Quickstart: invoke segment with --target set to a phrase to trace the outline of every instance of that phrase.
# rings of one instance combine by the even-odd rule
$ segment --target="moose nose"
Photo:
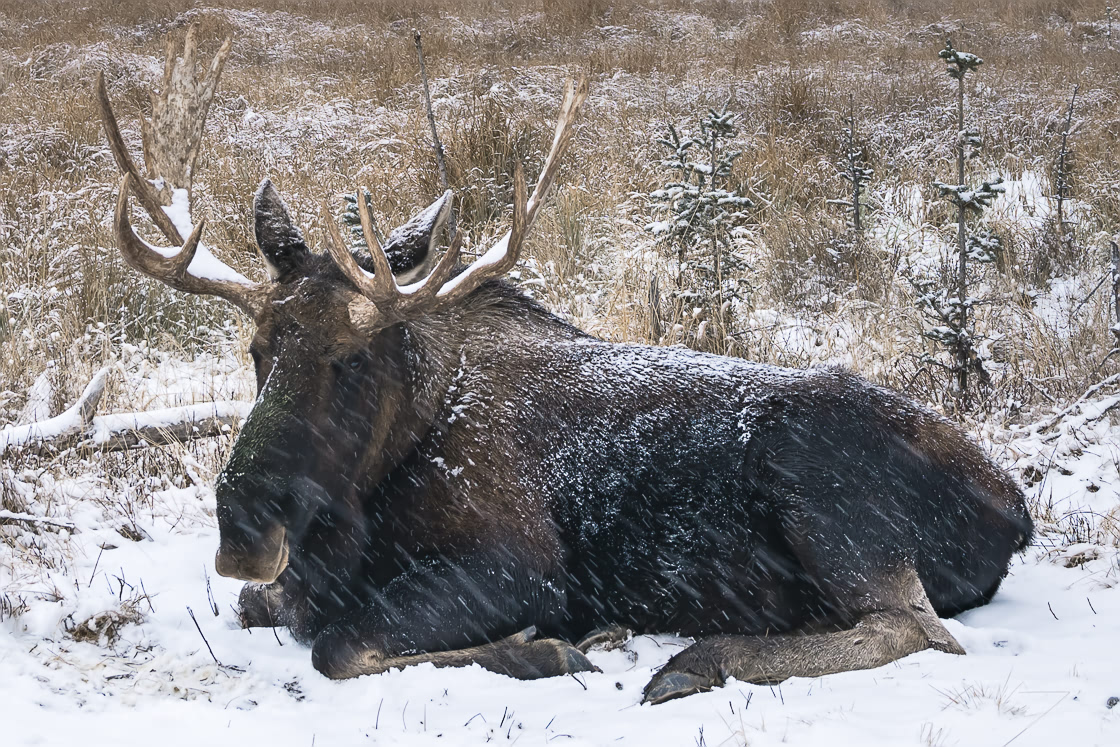
[[[219,575],[259,583],[270,583],[276,580],[288,565],[289,549],[284,527],[278,526],[273,530],[263,536],[255,547],[234,546],[227,542],[221,542],[215,558],[215,569]]]

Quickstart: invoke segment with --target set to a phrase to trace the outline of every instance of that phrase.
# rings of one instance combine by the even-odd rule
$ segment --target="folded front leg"
[[[559,639],[536,639],[537,628],[531,627],[513,635],[485,645],[447,651],[439,651],[400,656],[388,656],[375,647],[355,646],[347,632],[341,632],[326,638],[317,639],[313,653],[315,667],[331,678],[340,679],[383,672],[416,664],[430,663],[437,667],[458,667],[476,664],[487,670],[519,679],[527,680],[599,670],[578,649]]]
[[[368,606],[345,620],[328,626],[315,638],[312,653],[314,667],[330,678],[347,678],[425,662],[441,666],[463,666],[475,663],[489,670],[527,680],[595,669],[584,655],[570,645],[555,639],[534,640],[537,624],[549,627],[559,624],[564,612],[565,596],[561,587],[541,574],[501,565],[500,559],[483,556],[452,561],[441,557],[420,563],[390,583]]]

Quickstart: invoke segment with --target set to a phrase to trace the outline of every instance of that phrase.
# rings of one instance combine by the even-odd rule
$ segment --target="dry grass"
[[[980,310],[981,326],[1005,334],[993,357],[1005,365],[989,403],[1027,407],[1066,397],[1120,364],[1092,370],[1111,345],[1103,292],[1059,324],[1031,311],[1052,274],[1094,275],[1120,212],[1113,151],[1120,134],[1120,99],[1115,95],[1120,47],[1104,36],[1104,1],[1001,0],[986,3],[876,0],[793,1],[579,0],[496,2],[489,0],[215,2],[204,6],[185,0],[29,4],[0,0],[0,423],[14,419],[31,384],[50,360],[60,362],[56,405],[76,394],[94,367],[114,358],[121,343],[140,340],[190,353],[222,339],[243,338],[242,321],[218,302],[177,296],[133,274],[116,255],[108,227],[116,175],[89,94],[95,71],[104,71],[128,137],[139,143],[135,112],[147,106],[143,92],[157,77],[165,36],[198,22],[204,49],[230,34],[236,39],[204,146],[198,197],[211,242],[238,270],[261,277],[253,261],[249,194],[266,174],[277,181],[316,244],[322,236],[319,200],[367,185],[384,226],[402,220],[440,191],[418,87],[411,28],[421,28],[453,188],[460,194],[461,222],[475,244],[497,233],[505,214],[513,162],[522,159],[532,173],[547,146],[560,84],[567,75],[589,74],[593,92],[558,194],[537,228],[522,277],[530,290],[586,328],[612,339],[648,339],[649,238],[641,228],[650,216],[642,195],[658,185],[655,138],[669,122],[688,123],[702,107],[729,104],[744,124],[736,178],[763,202],[748,238],[754,260],[746,311],[757,310],[730,352],[794,366],[836,359],[925,400],[936,399],[941,384],[919,361],[927,348],[900,269],[899,245],[881,236],[854,251],[843,251],[843,217],[825,201],[844,194],[835,166],[841,156],[840,119],[853,92],[868,155],[876,172],[873,201],[900,185],[927,185],[952,173],[951,95],[936,54],[946,37],[986,58],[969,106],[988,146],[973,172],[1049,173],[1065,100],[1074,83],[1081,84],[1083,128],[1074,139],[1077,195],[1093,201],[1077,230],[1078,256],[1057,256],[1042,230],[1011,233],[1009,260],[987,280],[993,304]],[[791,343],[778,319],[794,317],[812,329],[813,344]],[[937,236],[948,213],[931,204],[921,230]]]

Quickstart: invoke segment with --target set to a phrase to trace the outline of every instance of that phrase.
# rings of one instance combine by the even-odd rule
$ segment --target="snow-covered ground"
[[[76,475],[7,473],[9,489],[24,493],[28,511],[72,526],[0,523],[0,584],[8,608],[0,610],[0,716],[4,744],[57,744],[61,734],[86,744],[149,745],[155,728],[163,745],[255,743],[283,745],[415,744],[521,744],[743,745],[790,744],[935,745],[1120,745],[1120,707],[1109,708],[1109,698],[1120,696],[1120,555],[1115,547],[1120,527],[1120,429],[1094,417],[1115,398],[1110,396],[1074,409],[1051,428],[1000,432],[990,444],[993,455],[1020,476],[1044,517],[1035,545],[1015,561],[995,601],[946,623],[968,652],[966,658],[926,651],[877,670],[792,680],[774,688],[741,684],[657,706],[639,705],[641,690],[653,672],[687,642],[670,636],[638,637],[619,650],[591,652],[602,673],[524,683],[478,669],[438,670],[429,665],[341,682],[327,680],[312,669],[309,652],[284,631],[240,630],[234,608],[241,583],[216,576],[212,562],[218,539],[207,467],[187,458],[189,479],[157,481],[146,497],[117,495],[120,484],[80,470]],[[232,354],[176,362],[173,356],[135,349],[117,369],[130,391],[144,393],[162,387],[176,403],[211,395],[245,397],[248,383]],[[201,378],[209,370],[209,385],[193,395],[184,378]]]
[[[161,745],[253,743],[281,745],[551,743],[596,745],[779,744],[902,744],[961,745],[1044,744],[1113,745],[1120,743],[1120,708],[1107,708],[1108,698],[1119,695],[1120,575],[1115,551],[1086,545],[1053,555],[1034,548],[1017,560],[994,602],[946,623],[968,652],[966,658],[926,651],[880,669],[789,681],[775,688],[733,683],[723,689],[658,706],[639,705],[641,689],[656,668],[684,644],[674,637],[638,637],[621,650],[591,653],[603,673],[524,683],[478,669],[438,670],[429,665],[341,682],[327,680],[312,669],[309,652],[281,632],[239,630],[233,608],[240,584],[214,575],[212,558],[218,535],[214,526],[173,524],[162,518],[144,525],[151,541],[115,541],[117,549],[101,551],[88,539],[62,602],[36,604],[18,619],[5,621],[0,639],[0,706],[5,744],[54,744],[64,734],[88,744],[148,745],[157,726]],[[143,589],[148,596],[137,604],[144,622],[123,626],[114,642],[80,642],[64,629],[105,610],[115,610]],[[169,502],[209,504],[210,496],[166,496]],[[206,643],[188,613],[193,611]]]

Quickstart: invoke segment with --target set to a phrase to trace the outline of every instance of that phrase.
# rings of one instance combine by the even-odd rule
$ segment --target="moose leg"
[[[813,677],[840,672],[879,667],[913,653],[929,648],[956,654],[966,653],[941,623],[927,597],[917,573],[908,564],[879,579],[876,591],[868,600],[875,602],[857,610],[846,604],[858,622],[850,629],[832,633],[805,635],[790,634],[771,637],[725,635],[703,639],[673,657],[652,679],[644,691],[643,702],[658,703],[721,686],[728,677],[758,684],[773,684],[794,676]]]
[[[360,655],[349,657],[350,669],[323,672],[333,678],[344,678],[379,673],[416,664],[431,663],[437,667],[459,667],[477,664],[484,669],[524,680],[528,680],[589,671],[599,671],[578,649],[558,639],[536,639],[537,629],[533,625],[523,631],[491,643],[463,649],[396,656],[386,656],[373,649],[365,649]],[[317,640],[315,652],[319,650]]]
[[[509,567],[509,559],[477,557],[453,562],[441,558],[419,565],[391,582],[363,611],[324,629],[314,640],[312,655],[314,667],[328,677],[338,679],[382,672],[388,669],[429,662],[439,666],[463,666],[475,663],[489,670],[525,680],[593,670],[594,666],[576,648],[556,639],[535,640],[535,622],[548,626],[561,620],[566,599],[562,589],[541,575]]]

